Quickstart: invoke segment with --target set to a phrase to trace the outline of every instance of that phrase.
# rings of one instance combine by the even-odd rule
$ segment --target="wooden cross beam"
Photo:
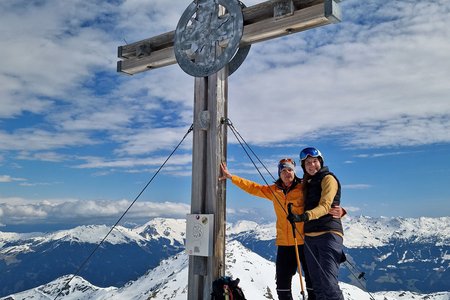
[[[239,18],[240,26],[233,34],[217,38],[207,32],[209,47],[212,43],[216,49],[210,49],[211,56],[206,56],[206,61],[213,61],[209,66],[216,66],[216,62],[226,62],[211,70],[216,72],[195,71],[191,73],[178,61],[183,70],[195,77],[193,148],[192,165],[191,214],[214,214],[213,255],[207,256],[191,255],[189,259],[188,300],[209,299],[212,281],[225,273],[225,240],[226,212],[225,181],[218,182],[220,162],[226,161],[226,150],[227,140],[226,127],[222,121],[227,118],[228,77],[234,67],[232,61],[221,59],[223,51],[229,53],[230,47],[238,32],[243,36],[233,45],[240,49],[235,52],[236,57],[242,49],[249,48],[251,44],[287,35],[320,26],[340,22],[339,0],[271,0],[249,7],[243,8],[241,13],[242,4],[235,0],[194,0],[197,15],[195,21],[194,31],[213,31],[219,28],[210,28],[212,23],[208,23],[205,28],[199,17],[204,12],[209,17],[214,17],[205,5],[202,9],[200,4],[219,5],[217,18],[226,15]],[[118,55],[121,59],[117,64],[117,71],[131,75],[177,63],[176,50],[180,51],[181,47],[176,47],[176,30],[167,33],[127,45],[119,46]],[[239,11],[234,16],[232,11],[226,12],[224,6],[232,5],[231,10]],[[197,58],[189,58],[187,63],[197,62]],[[198,64],[202,65],[204,57],[199,57]],[[187,39],[188,43],[196,44],[198,42]],[[190,12],[189,7],[185,12]],[[239,59],[239,64],[243,61]]]
[[[320,26],[339,22],[341,18],[340,9],[338,4],[339,0],[293,0],[293,11],[285,14],[277,15],[274,6],[280,0],[271,0],[243,9],[244,26],[243,35],[240,43],[240,47],[244,47],[252,44],[306,30]],[[175,31],[171,31],[157,36],[130,44],[118,47],[118,57],[123,60],[117,62],[117,71],[132,75],[142,72],[166,66],[177,63],[174,52],[174,39]]]

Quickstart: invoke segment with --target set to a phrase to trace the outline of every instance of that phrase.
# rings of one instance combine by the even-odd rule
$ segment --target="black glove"
[[[287,217],[287,218],[291,223],[296,222],[305,222],[309,220],[309,218],[307,214],[305,213],[299,215],[297,214],[289,213]]]

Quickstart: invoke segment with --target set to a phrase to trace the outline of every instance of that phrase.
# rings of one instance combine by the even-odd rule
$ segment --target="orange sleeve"
[[[273,200],[275,196],[274,195],[275,190],[274,192],[275,187],[274,186],[262,185],[257,183],[240,177],[233,174],[231,180],[234,185],[235,185],[244,191],[252,195],[271,200]]]

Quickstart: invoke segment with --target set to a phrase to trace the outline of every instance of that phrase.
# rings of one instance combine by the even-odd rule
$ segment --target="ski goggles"
[[[322,157],[322,156],[321,152],[317,149],[313,147],[309,147],[304,149],[300,152],[300,161],[302,161],[306,159],[309,156],[314,157],[312,158]]]
[[[287,159],[281,159],[278,165],[278,175],[280,175],[283,170],[283,169],[288,168],[294,171],[295,171],[295,167],[296,165],[295,161],[289,158],[285,158]]]
[[[295,168],[296,164],[294,160],[290,158],[283,158],[285,159],[282,159],[279,161],[279,165],[292,164],[293,164]]]

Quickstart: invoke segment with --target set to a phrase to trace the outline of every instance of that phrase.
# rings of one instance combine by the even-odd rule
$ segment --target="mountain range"
[[[341,270],[342,287],[347,299],[370,299],[369,291],[377,299],[450,299],[449,250],[450,245],[449,224],[450,218],[421,218],[417,219],[356,217],[344,220],[346,253],[351,265]],[[116,227],[79,273],[80,277],[74,277],[62,294],[64,299],[186,299],[187,287],[187,255],[183,253],[185,234],[185,220],[165,219],[155,219],[144,225],[134,228]],[[63,286],[67,278],[71,278],[85,258],[91,253],[109,230],[106,226],[91,225],[47,234],[37,233],[23,234],[0,232],[0,287],[2,299],[53,299]],[[275,292],[274,282],[275,224],[262,225],[247,220],[227,226],[227,274],[239,278],[248,299],[271,299]],[[356,287],[362,282],[355,279],[364,271],[363,290]],[[294,279],[294,285],[299,281]]]

